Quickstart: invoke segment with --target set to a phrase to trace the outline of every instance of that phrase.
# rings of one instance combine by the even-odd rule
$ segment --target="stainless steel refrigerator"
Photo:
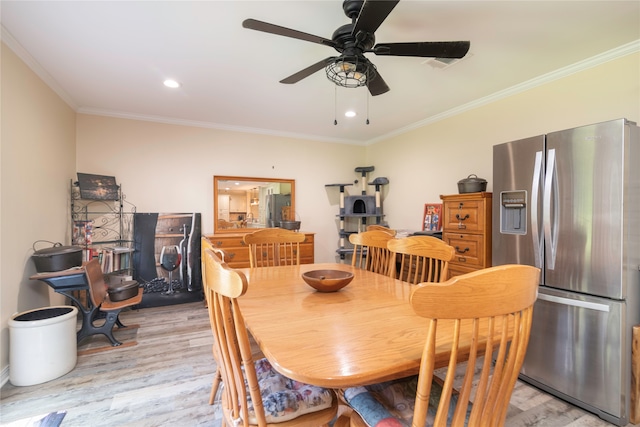
[[[287,206],[291,206],[291,195],[289,194],[285,195],[281,194],[271,194],[266,196],[266,221],[267,227],[279,227],[281,221],[283,220],[282,215],[282,208]]]
[[[531,337],[521,375],[523,380],[589,411],[614,424],[625,425],[629,422],[631,376],[632,327],[640,323],[640,148],[639,129],[634,123],[619,119],[496,145],[493,149],[493,232],[492,249],[493,265],[516,263],[540,267],[542,271],[538,299],[535,306]]]

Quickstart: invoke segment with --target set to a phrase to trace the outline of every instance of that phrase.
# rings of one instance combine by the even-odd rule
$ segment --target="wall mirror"
[[[295,181],[290,179],[260,178],[229,176],[214,176],[214,233],[250,232],[260,228],[280,227],[280,221],[295,221]]]

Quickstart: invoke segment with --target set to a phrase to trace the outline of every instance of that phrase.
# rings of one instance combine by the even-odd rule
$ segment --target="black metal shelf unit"
[[[83,247],[83,261],[88,261],[94,258],[98,258],[105,274],[112,275],[133,276],[132,256],[133,252],[133,215],[136,211],[136,206],[127,201],[120,185],[116,185],[101,196],[100,193],[88,193],[83,189],[78,181],[71,180],[70,187],[70,195],[72,244]],[[86,198],[88,194],[90,198]]]

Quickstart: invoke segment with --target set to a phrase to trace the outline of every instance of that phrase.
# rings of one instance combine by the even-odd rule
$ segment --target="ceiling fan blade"
[[[336,57],[328,57],[288,77],[280,81],[280,83],[289,84],[293,84],[303,79],[324,68],[336,59]]]
[[[400,0],[366,0],[363,5],[356,22],[352,31],[352,35],[357,35],[359,31],[374,33],[398,3]]]
[[[461,58],[466,55],[470,47],[470,41],[454,41],[450,42],[426,42],[404,43],[383,43],[375,45],[372,51],[377,55],[403,56],[426,57],[451,58]]]
[[[336,48],[336,43],[332,40],[299,31],[276,25],[253,19],[247,19],[242,23],[242,27],[254,30],[292,38],[311,42]]]
[[[369,91],[372,96],[380,95],[389,91],[390,90],[388,86],[380,74],[375,69],[374,73],[374,77],[367,81],[367,86]]]

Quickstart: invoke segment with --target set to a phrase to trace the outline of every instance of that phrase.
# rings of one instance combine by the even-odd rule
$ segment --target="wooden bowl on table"
[[[322,270],[314,270],[303,273],[302,276],[303,280],[309,285],[320,292],[334,292],[343,288],[353,280],[354,275],[350,272],[339,270],[324,269]]]

